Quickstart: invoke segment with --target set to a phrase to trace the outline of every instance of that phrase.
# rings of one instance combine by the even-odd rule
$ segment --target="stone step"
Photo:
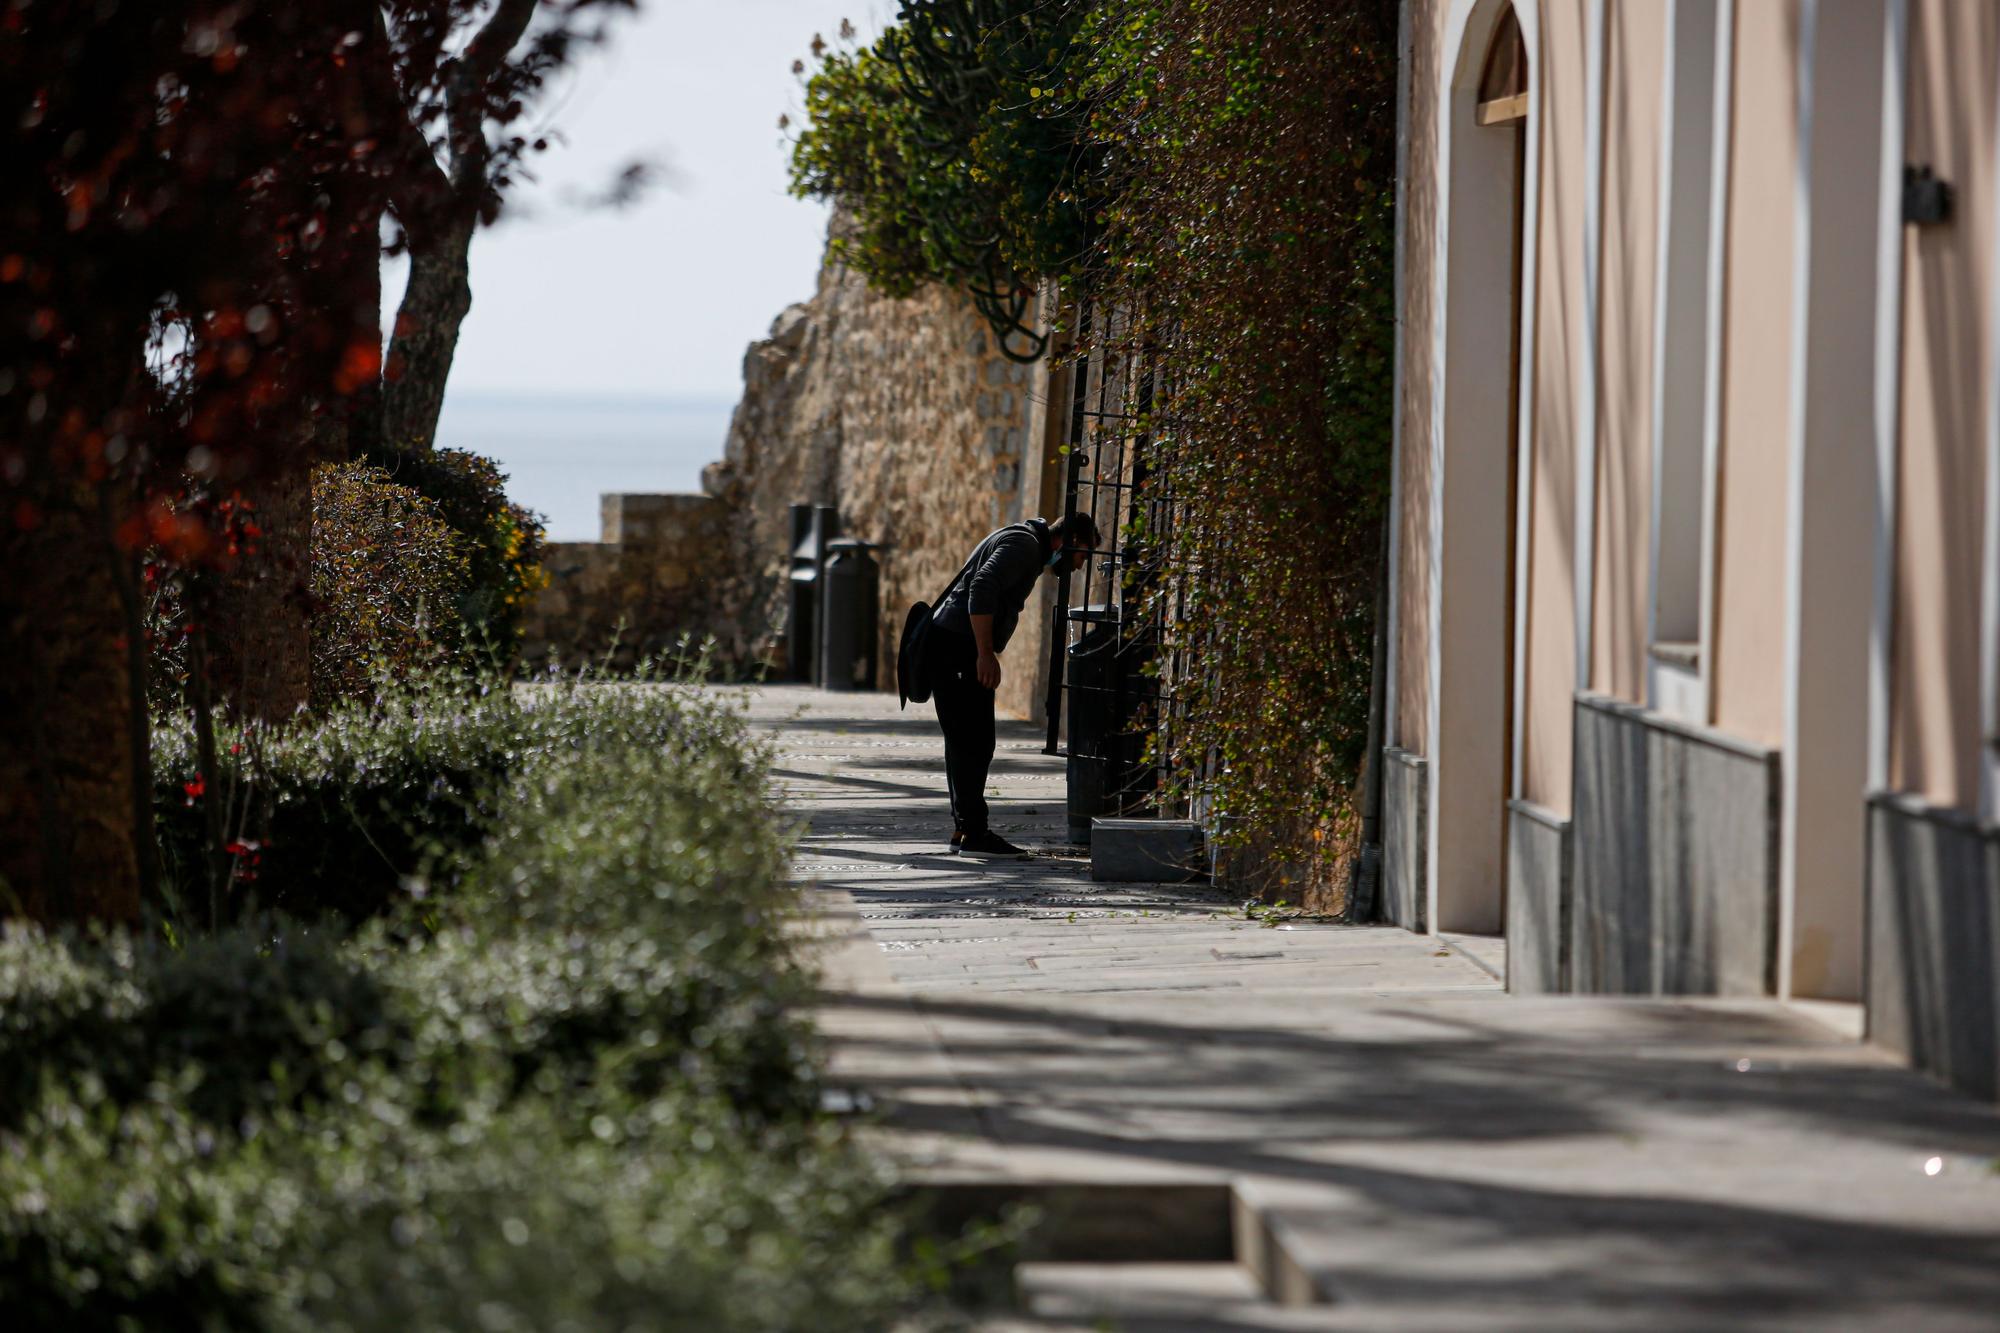
[[[1098,882],[1186,883],[1203,881],[1209,876],[1204,832],[1198,823],[1191,820],[1096,818],[1091,821],[1091,879]]]
[[[1016,1299],[1023,1313],[1058,1327],[1102,1328],[1138,1324],[1147,1329],[1249,1329],[1281,1326],[1259,1322],[1259,1314],[1272,1311],[1251,1272],[1234,1262],[1137,1264],[1031,1263],[1018,1266],[1015,1276]]]
[[[1141,1181],[1050,1179],[1035,1181],[933,1175],[909,1189],[929,1231],[944,1237],[960,1236],[973,1224],[1000,1222],[1018,1229],[1003,1257],[1013,1267],[1011,1283],[993,1272],[973,1279],[970,1291],[1011,1294],[1014,1312],[1042,1320],[1223,1319],[1233,1328],[1283,1327],[1255,1318],[1325,1305],[1324,1292],[1292,1254],[1293,1243],[1282,1219],[1259,1210],[1236,1186],[1224,1179]]]

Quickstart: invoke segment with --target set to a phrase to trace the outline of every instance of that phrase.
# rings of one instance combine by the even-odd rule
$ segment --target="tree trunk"
[[[120,515],[111,486],[100,487],[97,537],[121,612],[128,686],[125,713],[134,850],[141,903],[157,909],[164,906],[159,878],[159,852],[153,808],[147,627],[140,585],[140,557],[121,548],[116,535]]]
[[[137,922],[141,901],[134,823],[133,754],[128,725],[134,681],[129,673],[124,615],[93,515],[67,503],[40,513],[38,526],[0,542],[0,654],[8,668],[0,673],[0,909],[44,921]]]
[[[381,370],[383,360],[381,254],[378,209],[372,212],[363,204],[345,258],[329,272],[328,289],[321,299],[326,318],[336,323],[338,352],[323,402],[313,414],[313,455],[316,463],[338,463],[372,456],[381,448],[383,412]]]
[[[372,458],[382,447],[382,202],[373,196],[358,197],[351,185],[346,196],[335,201],[350,219],[340,231],[340,250],[311,275],[317,290],[312,299],[334,331],[332,352],[322,382],[314,392],[319,404],[312,415],[312,457],[315,462],[347,462],[352,458]]]
[[[495,83],[534,19],[540,0],[499,0],[456,59],[447,66],[445,96],[449,168],[440,168],[421,134],[406,146],[426,183],[393,203],[410,242],[411,269],[383,369],[383,443],[392,449],[432,449],[446,386],[462,322],[472,305],[467,254],[487,199],[496,186],[489,178],[494,149],[485,136],[487,121],[502,102],[519,111],[518,93],[509,99]],[[386,33],[378,19],[375,33],[386,41]]]
[[[472,302],[468,256],[477,218],[462,208],[427,238],[412,237],[408,286],[398,312],[384,373],[383,404],[383,435],[385,443],[395,448],[428,450],[434,446],[437,425],[460,328]]]
[[[205,628],[212,685],[237,718],[280,723],[306,706],[310,697],[310,602],[311,440],[300,441],[243,491],[259,534],[234,568],[221,575],[214,610]],[[309,424],[295,428],[310,434]]]

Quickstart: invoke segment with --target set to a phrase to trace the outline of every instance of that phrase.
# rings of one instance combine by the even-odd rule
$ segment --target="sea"
[[[699,492],[701,468],[721,457],[735,399],[479,393],[447,394],[437,431],[438,446],[473,451],[493,458],[508,477],[509,497],[544,516],[549,541],[594,541],[600,537],[600,496],[604,493]]]

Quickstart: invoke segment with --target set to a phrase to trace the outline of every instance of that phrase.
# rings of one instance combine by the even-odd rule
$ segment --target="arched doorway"
[[[1521,457],[1525,427],[1521,373],[1533,329],[1522,301],[1533,259],[1524,241],[1530,233],[1535,157],[1532,11],[1501,0],[1480,0],[1466,8],[1441,117],[1446,197],[1438,266],[1444,327],[1442,366],[1434,408],[1432,526],[1437,546],[1432,592],[1432,660],[1428,918],[1432,930],[1498,934],[1505,916],[1507,800],[1513,789]]]

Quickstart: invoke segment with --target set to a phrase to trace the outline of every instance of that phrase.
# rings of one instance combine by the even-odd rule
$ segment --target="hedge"
[[[799,1013],[813,983],[783,928],[792,906],[783,821],[768,799],[765,761],[739,718],[707,698],[668,687],[568,684],[523,689],[395,693],[239,749],[285,775],[282,800],[310,812],[315,848],[272,847],[261,874],[302,873],[318,893],[333,883],[331,845],[387,818],[400,794],[450,789],[451,816],[429,822],[452,873],[425,880],[397,866],[399,890],[356,926],[254,910],[211,936],[93,936],[10,925],[0,940],[0,1305],[25,1327],[277,1329],[883,1329],[925,1291],[876,1171],[819,1111],[817,1049]]]

